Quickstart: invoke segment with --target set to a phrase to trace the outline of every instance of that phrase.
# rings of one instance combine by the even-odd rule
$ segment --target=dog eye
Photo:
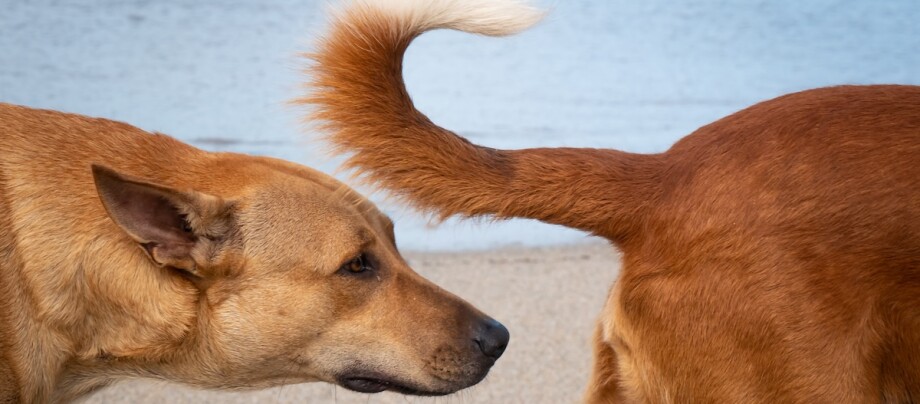
[[[358,274],[366,272],[372,270],[372,268],[369,264],[367,257],[363,253],[361,255],[345,263],[339,270],[339,272],[350,274]]]

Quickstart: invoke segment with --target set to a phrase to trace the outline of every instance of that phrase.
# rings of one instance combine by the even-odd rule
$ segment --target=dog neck
[[[5,278],[18,277],[20,282],[4,282],[4,291],[12,298],[5,323],[6,357],[16,372],[20,396],[37,402],[73,400],[124,377],[137,376],[167,378],[166,368],[149,365],[169,363],[173,357],[196,351],[190,347],[200,340],[198,319],[203,302],[200,291],[190,282],[152,264],[139,249],[119,246],[130,241],[111,231],[107,237],[96,237],[65,251],[45,251],[42,262],[23,263],[8,269],[4,260]],[[28,243],[32,245],[50,245],[46,243]],[[21,237],[18,251],[23,248]]]

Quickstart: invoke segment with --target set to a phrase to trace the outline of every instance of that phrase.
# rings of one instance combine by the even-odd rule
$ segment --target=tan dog
[[[295,164],[262,157],[201,151],[164,135],[147,133],[122,123],[0,103],[0,361],[0,402],[63,402],[78,398],[123,377],[152,377],[207,388],[256,388],[311,381],[328,381],[363,393],[390,390],[409,394],[442,395],[480,382],[509,341],[507,330],[466,303],[413,273],[396,250],[392,223],[368,201],[331,177]]]
[[[364,0],[339,13],[328,36],[313,56],[314,93],[302,101],[317,106],[316,117],[325,121],[333,144],[353,155],[347,164],[421,208],[445,218],[452,215],[532,218],[585,230],[613,241],[623,252],[623,269],[602,314],[596,336],[596,360],[587,402],[730,403],[903,403],[920,401],[920,87],[900,86],[837,87],[796,93],[759,104],[702,128],[661,154],[645,155],[594,149],[496,150],[475,145],[434,124],[414,108],[401,79],[402,55],[414,37],[429,29],[450,28],[490,35],[511,34],[539,20],[538,12],[509,0]]]

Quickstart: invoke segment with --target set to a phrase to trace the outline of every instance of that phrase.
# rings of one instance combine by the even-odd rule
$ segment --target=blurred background
[[[702,125],[757,102],[789,92],[827,85],[877,83],[920,83],[920,4],[915,0],[844,1],[836,0],[685,1],[649,0],[537,1],[553,10],[544,22],[520,36],[494,39],[441,31],[422,36],[408,51],[405,72],[407,85],[419,108],[438,123],[484,145],[500,148],[567,146],[615,148],[638,152],[659,152]],[[325,0],[4,0],[0,23],[0,101],[122,120],[146,130],[166,133],[208,150],[225,150],[277,156],[334,173],[339,161],[329,157],[309,125],[300,121],[305,111],[287,102],[303,93],[305,61],[297,55],[307,50],[324,25]],[[531,221],[446,223],[438,227],[380,194],[372,196],[395,218],[400,246],[416,250],[452,250],[483,249],[512,244],[538,245],[581,241],[585,234]]]
[[[636,152],[658,153],[699,127],[752,104],[790,92],[828,85],[882,83],[920,84],[920,2],[916,0],[841,1],[837,0],[536,0],[552,10],[547,19],[528,32],[510,38],[487,38],[446,31],[427,33],[409,48],[405,65],[406,82],[417,106],[436,122],[480,144],[498,148],[557,146],[616,148]],[[304,93],[306,62],[300,58],[324,27],[326,0],[2,0],[0,11],[0,101],[126,121],[146,130],[167,133],[204,149],[270,155],[310,165],[347,181],[348,173],[334,173],[340,160],[329,156],[308,123],[301,121],[306,111],[288,102]],[[366,397],[322,382],[246,393],[204,392],[160,381],[126,382],[91,397],[89,403],[305,402],[310,403],[574,403],[584,389],[591,363],[590,334],[619,266],[616,251],[583,233],[530,221],[449,221],[437,227],[378,192],[371,196],[394,218],[400,247],[415,270],[502,321],[511,330],[512,342],[485,382],[452,396],[419,400],[388,393]]]

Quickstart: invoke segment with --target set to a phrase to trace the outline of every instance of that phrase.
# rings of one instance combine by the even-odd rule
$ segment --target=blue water
[[[502,148],[567,145],[616,148],[640,152],[659,152],[698,127],[758,101],[796,90],[843,83],[920,83],[920,2],[913,0],[843,1],[772,1],[560,0],[541,3],[554,9],[545,22],[520,36],[498,39],[443,31],[424,35],[408,50],[405,79],[418,107],[437,122],[482,144]],[[323,28],[325,2],[313,0],[263,0],[241,1],[161,0],[116,1],[4,0],[0,20],[0,101],[108,117],[172,135],[206,149],[241,151],[290,159],[332,173],[337,166],[300,120],[304,112],[286,103],[301,93],[302,62],[297,56]],[[447,223],[433,229],[424,218],[391,202],[383,192],[372,195],[395,218],[400,247],[412,249],[468,249],[510,244],[549,244],[583,240],[583,233],[529,221]]]

